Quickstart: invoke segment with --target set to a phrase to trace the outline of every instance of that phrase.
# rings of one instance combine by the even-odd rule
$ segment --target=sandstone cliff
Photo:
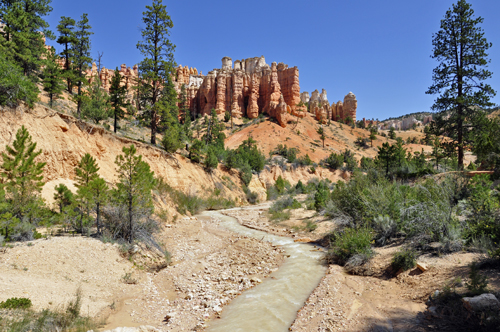
[[[188,102],[190,110],[193,114],[208,115],[214,108],[219,115],[227,111],[237,118],[244,116],[254,118],[263,113],[276,118],[282,126],[287,126],[287,114],[301,115],[305,111],[305,107],[300,108],[296,105],[301,101],[300,94],[299,72],[297,67],[289,68],[286,64],[273,62],[270,67],[266,62],[264,56],[235,61],[234,66],[231,58],[223,57],[221,69],[214,69],[205,76],[198,75],[196,70],[188,71],[182,66],[177,69],[177,77],[175,81],[176,86],[179,92],[182,85],[186,85],[188,90]],[[189,72],[190,80],[185,79]]]

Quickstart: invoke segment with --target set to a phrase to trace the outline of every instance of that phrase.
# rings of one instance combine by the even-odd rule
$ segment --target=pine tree
[[[151,192],[155,184],[154,174],[147,163],[142,160],[142,155],[136,156],[137,150],[133,144],[129,147],[123,147],[123,155],[118,155],[114,163],[118,166],[117,170],[119,180],[113,193],[117,203],[123,206],[126,210],[126,219],[123,223],[123,227],[122,236],[131,244],[137,236],[140,229],[140,225],[143,220],[149,218],[153,211],[152,194]]]
[[[210,172],[217,168],[219,162],[217,158],[216,154],[213,148],[209,146],[207,154],[205,158],[204,165],[206,169]]]
[[[102,83],[99,77],[96,75],[92,81],[89,88],[87,92],[82,98],[82,102],[81,113],[83,117],[89,119],[93,121],[97,124],[101,121],[107,119],[110,115],[112,111],[110,101],[110,97],[102,87]]]
[[[52,48],[48,55],[45,67],[43,70],[42,78],[43,80],[43,90],[48,93],[49,99],[49,104],[52,109],[53,106],[53,101],[61,96],[62,92],[64,88],[62,78],[62,73],[60,68],[56,61],[57,59],[54,48]]]
[[[163,93],[171,94],[176,91],[172,91],[171,77],[175,65],[173,53],[175,49],[175,45],[168,39],[170,31],[173,27],[172,21],[166,10],[166,6],[162,4],[162,0],[153,0],[151,6],[146,6],[146,10],[143,14],[143,21],[145,27],[142,31],[142,41],[138,42],[137,47],[144,57],[139,67],[142,74],[141,77],[144,81],[144,85],[147,85],[150,93],[146,96],[148,105],[147,110],[149,114],[151,131],[151,144],[156,144],[156,136],[158,123],[161,117],[156,106]],[[177,102],[174,103],[169,97],[167,100],[176,106]],[[163,86],[165,84],[166,92]]]
[[[114,132],[117,133],[118,124],[118,120],[124,117],[123,107],[125,107],[129,104],[125,102],[126,96],[126,87],[121,85],[122,77],[119,72],[118,68],[116,68],[113,76],[111,82],[110,91],[109,89],[110,97],[110,101],[112,106],[114,117]]]
[[[79,206],[80,212],[80,219],[79,230],[82,234],[84,231],[85,225],[88,221],[93,202],[93,198],[92,193],[89,188],[92,181],[99,177],[98,172],[99,168],[94,157],[87,153],[82,158],[75,169],[75,179],[77,190],[76,200]]]
[[[439,94],[432,107],[434,111],[440,112],[431,125],[434,134],[439,135],[445,134],[453,139],[457,146],[459,168],[463,168],[464,156],[464,147],[470,140],[469,134],[473,133],[472,124],[477,114],[478,109],[492,106],[490,100],[496,93],[489,85],[482,82],[491,77],[492,73],[486,69],[489,62],[487,51],[491,46],[484,36],[484,32],[480,25],[484,20],[480,17],[475,18],[471,5],[464,0],[459,0],[446,13],[439,30],[433,37],[432,43],[434,47],[432,57],[441,63],[432,72],[433,85],[428,89],[427,94]]]
[[[24,101],[29,107],[33,107],[38,98],[39,90],[35,84],[30,79],[23,75],[22,69],[18,67],[15,63],[6,59],[5,55],[0,51],[0,105],[10,107],[17,107],[20,101]]]
[[[51,31],[47,29],[50,25],[42,18],[52,12],[52,7],[49,6],[51,0],[9,0],[0,2],[0,18],[6,25],[2,33],[6,42],[4,47],[9,56],[23,71],[24,75],[29,77],[34,83],[38,82],[38,76],[40,69],[44,63],[43,59],[46,53],[44,45],[44,37],[53,38]]]
[[[98,176],[89,182],[88,190],[89,194],[92,198],[93,204],[95,206],[96,216],[96,220],[97,234],[101,236],[101,207],[108,201],[109,197],[109,189],[107,184],[105,180]]]
[[[386,171],[386,175],[390,174],[389,173],[390,168],[393,164],[395,160],[395,152],[396,148],[394,145],[390,145],[387,142],[382,144],[382,147],[378,147],[378,154],[377,158],[379,163],[384,167]]]
[[[56,192],[54,194],[54,199],[57,204],[59,207],[60,213],[64,213],[63,212],[64,207],[71,205],[73,202],[73,194],[66,185],[65,185],[61,183],[54,188]]]
[[[370,129],[370,134],[369,138],[371,143],[371,147],[373,147],[373,140],[376,140],[377,139],[376,134],[376,129],[377,128],[373,127],[371,128]]]
[[[323,127],[324,126],[320,126],[317,130],[317,132],[320,136],[321,141],[322,139],[323,145],[323,149],[325,145],[325,140],[326,138],[325,133]]]
[[[72,54],[71,49],[72,45],[76,43],[75,32],[74,32],[76,21],[69,17],[62,16],[57,29],[60,35],[58,39],[57,38],[57,43],[61,44],[65,48],[60,54],[65,60],[64,67],[64,71],[63,75],[66,79],[67,85],[67,91],[72,93],[72,78],[73,74],[72,67]]]
[[[20,219],[24,216],[29,213],[29,209],[35,209],[38,203],[37,196],[44,184],[42,172],[46,163],[40,162],[35,162],[35,160],[42,152],[41,150],[35,151],[37,143],[32,141],[32,137],[23,125],[16,133],[16,138],[11,146],[6,145],[6,152],[2,153],[3,162],[1,166],[2,170],[1,176],[3,177],[7,196],[11,204],[13,214]]]
[[[390,139],[396,139],[396,135],[394,127],[390,127],[388,136],[389,136]]]
[[[432,147],[433,147],[432,154],[433,158],[434,157],[436,169],[440,168],[439,167],[439,159],[440,161],[443,157],[443,149],[440,141],[438,137],[435,137]]]
[[[77,112],[79,119],[81,116],[81,109],[84,97],[83,86],[89,84],[85,76],[85,71],[91,64],[92,59],[90,55],[91,43],[90,36],[94,33],[90,32],[91,27],[88,23],[88,16],[85,12],[81,18],[81,20],[77,22],[73,41],[71,45],[71,54],[73,59],[74,77],[74,83],[78,88],[77,95],[73,98],[77,105]]]

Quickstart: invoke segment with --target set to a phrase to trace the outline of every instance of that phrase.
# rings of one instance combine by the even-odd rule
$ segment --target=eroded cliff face
[[[270,65],[266,64],[264,56],[235,61],[234,66],[231,58],[225,56],[222,60],[222,67],[209,72],[206,76],[198,75],[196,70],[188,70],[181,66],[177,70],[176,86],[179,92],[183,84],[187,87],[188,95],[188,104],[191,112],[195,114],[208,115],[214,108],[219,115],[227,111],[237,118],[246,116],[252,119],[263,113],[276,118],[283,127],[287,125],[288,113],[299,117],[307,108],[297,106],[300,102],[300,92],[299,71],[297,67],[289,68],[286,64],[274,62]],[[190,80],[185,79],[189,73]]]
[[[156,176],[161,177],[172,187],[184,192],[203,196],[213,191],[216,187],[222,189],[222,194],[241,203],[245,201],[244,194],[241,190],[241,183],[237,172],[228,172],[218,169],[212,174],[207,173],[200,165],[193,163],[180,155],[175,154],[175,159],[167,154],[163,150],[142,143],[118,136],[101,128],[79,121],[74,117],[53,111],[43,106],[37,105],[33,110],[17,111],[3,110],[0,119],[0,152],[5,151],[5,146],[12,143],[19,128],[24,125],[37,144],[37,148],[43,151],[37,160],[46,163],[43,174],[45,182],[51,182],[53,187],[47,189],[53,194],[54,180],[73,180],[75,176],[75,167],[85,153],[89,153],[96,158],[97,163],[100,168],[99,173],[109,184],[117,181],[115,160],[117,155],[122,154],[122,147],[134,144],[138,152],[150,166]],[[230,179],[235,185],[230,189],[224,184],[230,182],[224,179]]]
[[[345,96],[343,101],[334,102],[330,105],[328,101],[326,89],[322,89],[321,95],[316,89],[313,93],[312,91],[310,99],[308,92],[304,92],[299,96],[304,103],[307,99],[309,103],[309,112],[313,114],[318,121],[326,121],[330,119],[334,121],[343,122],[349,117],[356,123],[357,107],[357,100],[355,95],[351,92]]]

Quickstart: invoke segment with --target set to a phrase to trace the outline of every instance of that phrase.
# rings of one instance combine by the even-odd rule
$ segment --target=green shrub
[[[331,242],[330,249],[328,252],[327,257],[331,262],[335,262],[342,265],[346,264],[350,258],[356,255],[361,255],[367,257],[371,257],[373,254],[371,247],[371,243],[373,234],[372,230],[368,228],[360,228],[356,229],[352,228],[346,228],[343,232],[333,235],[333,241]]]
[[[286,209],[297,209],[302,207],[302,205],[295,199],[289,196],[287,196],[276,201],[272,204],[269,210],[270,213],[280,212]]]
[[[278,211],[270,214],[269,219],[272,221],[280,222],[281,221],[289,220],[291,217],[291,212],[289,211]]]
[[[306,155],[298,158],[296,160],[294,163],[294,164],[302,166],[310,166],[314,163],[313,162],[308,155],[307,153]]]
[[[306,224],[305,229],[310,232],[314,231],[318,227],[317,224],[309,220],[308,220]]]
[[[469,276],[469,281],[465,284],[471,295],[479,295],[487,292],[488,279],[486,275],[480,274],[478,265],[475,261],[470,265]]]
[[[343,155],[334,153],[331,153],[329,157],[324,160],[325,165],[329,168],[336,170],[342,168],[344,163],[344,159]]]
[[[251,181],[252,177],[252,171],[250,165],[246,164],[240,169],[241,171],[240,175],[242,182],[246,185],[244,186],[248,186]]]
[[[406,248],[408,249],[402,249],[395,253],[392,259],[391,265],[394,271],[396,272],[400,270],[406,271],[416,266],[416,260],[417,256],[416,252],[412,249],[410,248]]]
[[[301,194],[306,193],[306,188],[303,183],[299,180],[295,187],[295,191],[297,194]]]
[[[31,307],[32,303],[30,299],[28,298],[10,298],[5,301],[0,302],[0,308],[3,309],[27,309]]]
[[[283,179],[281,175],[280,175],[276,181],[275,184],[275,186],[277,190],[280,195],[284,194],[289,187],[290,189],[290,183],[286,180]]]

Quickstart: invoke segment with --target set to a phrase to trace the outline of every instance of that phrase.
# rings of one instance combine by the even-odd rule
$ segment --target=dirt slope
[[[266,118],[263,119],[262,122],[249,125],[233,133],[227,132],[226,146],[230,148],[236,148],[245,140],[250,136],[257,141],[259,148],[268,156],[269,152],[275,149],[278,144],[286,144],[289,148],[292,147],[296,148],[300,151],[299,155],[303,155],[308,154],[313,161],[317,162],[325,158],[333,152],[338,153],[348,149],[352,150],[355,154],[358,161],[363,156],[372,158],[376,156],[378,151],[377,147],[381,146],[385,142],[392,144],[397,142],[377,134],[377,139],[373,141],[373,147],[369,146],[365,148],[359,148],[355,143],[358,137],[368,138],[370,134],[368,130],[357,128],[354,129],[344,124],[333,122],[329,125],[324,125],[326,138],[324,147],[317,130],[319,127],[319,122],[313,118],[311,114],[306,114],[305,118],[299,120],[299,124],[289,123],[287,127],[283,128],[277,123]],[[424,136],[420,131],[397,132],[397,136],[401,136],[405,140],[414,136],[420,138]],[[431,147],[418,144],[411,144],[406,146],[409,150],[420,151],[423,147],[426,152],[431,152]]]
[[[104,179],[110,183],[116,182],[115,161],[116,156],[122,153],[122,147],[134,144],[138,152],[149,165],[156,175],[162,178],[175,189],[194,194],[203,194],[214,190],[217,183],[222,189],[222,194],[241,202],[244,196],[238,174],[234,172],[226,172],[220,169],[216,170],[211,174],[207,173],[200,165],[192,163],[181,155],[176,154],[174,158],[168,155],[160,149],[152,146],[115,135],[102,128],[81,122],[70,116],[53,111],[45,107],[38,105],[32,110],[16,111],[4,110],[0,119],[0,151],[4,151],[6,145],[12,143],[19,128],[24,124],[37,144],[37,148],[43,151],[38,160],[48,163],[44,169],[44,180],[47,181],[44,198],[50,200],[55,184],[62,182],[70,184],[75,175],[74,168],[85,153],[89,153],[95,157],[100,168],[99,173]],[[230,189],[223,185],[229,179],[237,185]]]

